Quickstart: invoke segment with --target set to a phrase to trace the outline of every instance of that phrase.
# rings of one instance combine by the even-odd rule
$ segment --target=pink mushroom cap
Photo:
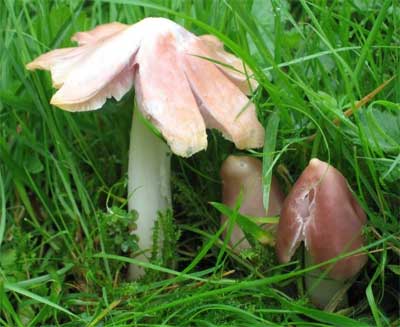
[[[257,217],[272,216],[279,215],[284,198],[283,194],[275,177],[272,178],[268,210],[264,209],[263,202],[262,179],[262,165],[261,161],[255,158],[247,156],[236,156],[230,155],[224,162],[220,171],[223,186],[222,191],[222,199],[223,203],[230,207],[234,207],[242,190],[243,196],[239,212],[244,215]],[[250,244],[245,240],[243,231],[237,226],[235,226],[231,236],[231,244],[242,240],[235,248],[239,250],[250,248]],[[222,215],[221,222],[224,223],[227,217]],[[269,229],[274,226],[267,224],[263,227]]]
[[[366,221],[366,216],[356,199],[350,191],[345,178],[337,169],[317,159],[312,159],[295,184],[284,202],[278,227],[276,248],[279,261],[284,263],[289,262],[294,253],[303,240],[314,264],[318,264],[334,258],[340,255],[357,250],[363,246],[362,228]],[[364,252],[341,259],[332,265],[323,266],[324,269],[328,269],[328,274],[332,279],[342,280],[350,278],[359,272],[367,261],[367,256]]]
[[[196,36],[179,25],[165,18],[146,18],[132,25],[127,25],[116,22],[99,26],[88,32],[78,32],[72,38],[79,46],[54,50],[40,56],[27,65],[27,69],[43,69],[51,71],[53,86],[58,89],[51,100],[51,104],[69,111],[81,111],[100,109],[108,98],[113,97],[119,101],[134,85],[140,111],[158,128],[174,153],[183,157],[187,157],[207,147],[206,127],[219,129],[225,138],[232,141],[240,149],[261,147],[264,140],[264,129],[257,119],[255,107],[246,96],[253,89],[257,88],[257,82],[248,76],[253,74],[239,58],[225,51],[221,42],[213,36]]]

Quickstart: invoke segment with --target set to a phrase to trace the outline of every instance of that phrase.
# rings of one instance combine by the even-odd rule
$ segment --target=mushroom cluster
[[[324,265],[321,269],[306,274],[305,282],[312,302],[319,307],[325,307],[336,293],[342,288],[344,282],[357,274],[367,262],[367,256],[364,252],[347,256],[346,253],[355,252],[363,247],[362,227],[366,222],[366,215],[349,189],[343,175],[333,167],[317,159],[312,159],[297,181],[283,202],[283,196],[276,181],[272,180],[268,215],[281,214],[276,235],[276,249],[278,260],[282,263],[288,263],[299,246],[304,240],[306,252],[305,256],[306,266],[310,266],[331,260],[336,262]],[[243,192],[243,200],[239,212],[246,215],[261,216],[265,215],[262,199],[262,187],[261,162],[253,158],[230,156],[224,163],[221,170],[223,186],[223,202],[227,205],[233,207],[240,192]],[[232,245],[244,239],[243,232],[236,226],[232,233],[231,240]],[[234,249],[242,250],[250,246],[245,239]],[[340,256],[346,257],[340,259],[333,260]],[[227,217],[222,217],[223,222]]]
[[[188,157],[207,147],[206,128],[216,128],[239,149],[262,147],[264,140],[264,129],[258,121],[254,105],[247,97],[258,84],[250,77],[252,72],[235,56],[226,52],[218,39],[210,35],[196,36],[170,20],[162,18],[147,18],[133,25],[114,23],[99,26],[90,31],[76,33],[72,39],[78,43],[77,47],[54,50],[42,55],[27,65],[28,69],[50,69],[54,88],[58,89],[50,101],[54,106],[70,111],[85,111],[100,109],[109,97],[119,100],[134,86],[138,110],[134,112],[132,124],[129,163],[129,208],[138,210],[137,232],[140,246],[143,252],[140,258],[147,261],[147,253],[152,247],[152,230],[159,211],[171,207],[170,192],[170,151],[183,157]],[[281,209],[281,217],[277,231],[277,252],[280,262],[288,262],[301,242],[304,241],[310,263],[318,264],[363,247],[362,227],[366,220],[365,214],[350,191],[343,176],[332,166],[313,158],[283,203],[283,196],[275,180],[272,181],[269,215],[276,215]],[[227,159],[222,168],[224,202],[232,207],[242,189],[244,196],[240,212],[247,215],[263,216],[266,212],[262,205],[261,164],[257,159],[231,156]],[[358,273],[367,260],[366,254],[362,253],[343,258],[322,268],[327,276],[335,280],[343,281]],[[239,241],[238,249],[249,247],[241,230],[235,226],[234,233]],[[131,266],[130,279],[139,277],[144,273],[140,267]],[[162,138],[155,135],[141,120],[147,120],[161,133]],[[321,306],[325,306],[328,296],[321,299],[311,295],[314,302]]]
[[[140,113],[158,129],[173,153],[186,158],[207,147],[206,128],[216,128],[239,149],[262,147],[264,139],[264,130],[257,118],[254,104],[246,97],[258,84],[247,75],[252,73],[237,57],[224,51],[222,43],[212,35],[196,36],[174,22],[164,18],[146,18],[132,25],[113,23],[98,26],[90,31],[76,33],[72,39],[78,43],[77,47],[58,49],[43,54],[27,65],[28,70],[41,69],[50,70],[54,87],[58,90],[51,99],[51,104],[68,111],[85,111],[100,109],[109,97],[119,100],[134,86],[137,104]],[[138,211],[137,231],[140,247],[143,251],[142,260],[146,260],[147,253],[152,247],[152,230],[159,211],[170,207],[170,151],[162,139],[153,134],[142,122],[139,112],[134,112],[132,125],[129,162],[129,208]],[[141,267],[131,266],[130,278],[137,278],[143,274]]]

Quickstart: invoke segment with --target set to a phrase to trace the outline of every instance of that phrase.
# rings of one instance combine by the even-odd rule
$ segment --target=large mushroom
[[[262,165],[261,161],[255,158],[247,156],[238,156],[230,155],[223,163],[221,167],[220,173],[222,180],[222,199],[223,203],[230,207],[235,207],[239,196],[242,192],[242,200],[240,204],[239,213],[248,216],[255,217],[274,216],[279,215],[284,200],[284,196],[275,177],[272,178],[269,197],[269,209],[265,209],[263,203],[262,178]],[[241,228],[236,224],[233,228],[230,238],[230,244],[234,250],[239,252],[251,247]],[[269,224],[264,224],[263,228],[270,231],[274,230],[275,225]],[[221,219],[222,225],[228,218],[222,214]]]
[[[350,252],[358,250],[363,246],[362,228],[366,221],[366,216],[356,199],[350,191],[345,179],[341,173],[333,167],[317,159],[312,159],[291,190],[283,205],[277,233],[277,241],[276,246],[278,258],[282,263],[288,263],[303,240],[306,250],[306,265],[319,264]],[[367,257],[366,253],[361,252],[354,255],[348,256],[330,264],[324,265],[320,271],[321,275],[315,275],[315,271],[306,275],[306,286],[309,291],[312,302],[320,307],[325,307],[338,290],[343,287],[343,282],[356,275],[366,263]]]
[[[53,86],[58,89],[51,100],[51,104],[68,111],[85,111],[100,109],[109,97],[113,97],[118,100],[134,86],[138,108],[142,115],[158,129],[169,147],[140,121],[139,111],[133,114],[129,161],[129,208],[138,210],[137,233],[143,254],[139,257],[146,261],[147,252],[152,246],[152,230],[159,211],[170,207],[170,151],[183,157],[188,157],[207,147],[206,127],[219,129],[224,137],[232,141],[238,149],[256,148],[263,145],[264,129],[257,120],[255,107],[246,96],[258,84],[244,72],[251,73],[238,58],[224,51],[222,43],[213,36],[196,36],[177,24],[165,18],[146,18],[133,25],[114,23],[101,25],[90,31],[76,33],[71,40],[79,42],[77,47],[54,50],[42,55],[27,65],[28,70],[43,69],[51,71]],[[143,274],[141,267],[131,266],[130,277],[137,278]]]

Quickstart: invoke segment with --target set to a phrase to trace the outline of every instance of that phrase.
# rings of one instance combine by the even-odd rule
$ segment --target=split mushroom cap
[[[278,227],[276,248],[279,260],[284,263],[289,261],[300,244],[303,240],[313,263],[317,264],[334,258],[342,254],[356,250],[363,246],[362,228],[366,221],[366,215],[347,186],[346,180],[340,172],[328,164],[317,159],[312,159],[295,184],[284,202]],[[334,279],[341,280],[350,278],[359,272],[368,259],[365,252],[338,260],[334,265],[324,266],[324,269],[328,269],[328,276]]]
[[[246,156],[236,156],[230,155],[224,162],[221,168],[220,174],[222,179],[222,199],[223,203],[233,208],[241,191],[243,196],[239,212],[245,215],[258,217],[279,215],[284,198],[283,194],[275,177],[272,178],[268,210],[265,210],[263,203],[262,180],[262,165],[261,161],[255,158]],[[231,244],[235,245],[235,249],[242,250],[251,247],[246,239],[244,234],[238,226],[235,226],[231,236]],[[222,215],[221,222],[224,223],[227,217]],[[264,228],[270,228],[271,226],[267,224]]]
[[[101,25],[90,31],[76,33],[71,40],[78,41],[78,46],[50,51],[42,55],[27,65],[28,69],[43,69],[51,71],[53,86],[58,89],[50,101],[53,105],[69,111],[81,111],[100,109],[108,98],[113,97],[119,101],[134,85],[140,110],[160,131],[175,154],[187,157],[207,147],[206,127],[219,129],[227,139],[232,140],[239,149],[262,147],[264,136],[264,129],[257,120],[255,107],[245,95],[258,85],[253,79],[247,77],[253,73],[237,57],[224,51],[222,43],[213,36],[196,36],[177,24],[165,18],[146,18],[133,25],[114,23]]]

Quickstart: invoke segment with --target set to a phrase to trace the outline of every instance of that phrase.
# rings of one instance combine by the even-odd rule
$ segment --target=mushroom
[[[284,198],[283,194],[275,177],[272,177],[269,199],[269,207],[266,211],[263,204],[262,179],[262,165],[261,161],[255,158],[247,156],[236,156],[230,155],[222,165],[220,173],[222,180],[222,199],[223,203],[230,207],[234,207],[237,202],[240,192],[242,192],[242,201],[238,212],[244,215],[257,217],[272,216],[279,215]],[[238,225],[234,225],[230,238],[230,245],[237,251],[241,251],[251,247],[242,230]],[[274,229],[274,225],[264,223],[263,228],[266,230]],[[222,225],[228,218],[222,214],[221,219]]]
[[[366,221],[366,216],[356,199],[350,191],[343,175],[333,167],[317,159],[312,159],[295,184],[284,202],[278,227],[276,248],[279,261],[283,263],[288,263],[301,242],[304,241],[306,252],[306,265],[319,264],[350,252],[360,249],[363,245],[362,229]],[[367,256],[364,252],[341,259],[331,264],[323,265],[319,271],[322,275],[315,275],[314,271],[306,275],[306,286],[309,291],[312,302],[319,307],[326,307],[330,300],[343,286],[344,282],[357,274],[367,262]]]
[[[257,119],[255,105],[246,97],[258,84],[244,72],[251,73],[238,58],[224,51],[222,43],[213,36],[196,36],[177,24],[165,18],[146,18],[132,25],[113,23],[98,26],[91,31],[76,33],[71,40],[78,41],[78,46],[50,51],[42,55],[27,65],[28,70],[43,69],[51,71],[53,86],[58,89],[51,99],[51,104],[68,111],[85,111],[100,109],[109,97],[120,100],[134,85],[139,112],[134,112],[132,124],[129,159],[129,208],[138,211],[137,232],[142,251],[141,260],[147,260],[145,252],[152,248],[152,230],[159,211],[171,207],[170,186],[170,151],[183,157],[189,157],[207,147],[206,127],[219,129],[225,138],[232,141],[240,149],[262,147],[264,136],[264,129]],[[167,145],[143,124],[141,115],[159,130]],[[130,265],[130,279],[139,278],[143,273],[142,268]]]

